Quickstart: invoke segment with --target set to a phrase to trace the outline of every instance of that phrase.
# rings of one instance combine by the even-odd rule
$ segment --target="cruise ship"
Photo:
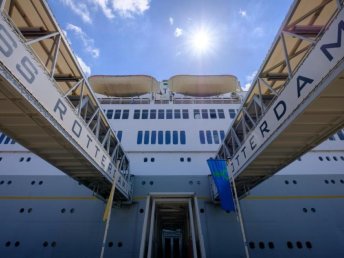
[[[0,38],[0,191],[0,258],[45,257],[72,258],[115,257],[121,258],[196,257],[222,258],[227,257],[297,257],[344,258],[344,207],[344,146],[343,35],[344,23],[343,0],[296,0],[291,7],[249,91],[243,91],[235,75],[175,75],[160,81],[149,75],[94,75],[86,79],[67,41],[46,2],[42,0],[20,1],[1,1]],[[219,194],[207,164],[209,158],[227,159],[230,180],[236,205],[235,211],[228,212],[221,208]]]

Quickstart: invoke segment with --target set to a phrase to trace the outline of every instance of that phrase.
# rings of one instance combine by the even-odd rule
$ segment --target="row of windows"
[[[137,138],[137,144],[159,144],[175,144],[173,145],[181,144],[185,145],[186,143],[186,135],[185,131],[138,131]]]
[[[57,244],[56,241],[48,242],[49,241],[44,241],[42,244],[43,247],[45,248],[49,246],[49,245],[54,248],[58,245]],[[19,247],[20,245],[20,241],[15,241],[13,244],[11,241],[7,241],[6,243],[5,241],[5,247],[11,247],[13,245],[15,247]],[[117,247],[121,248],[123,245],[124,244],[120,241],[118,242],[117,243]],[[109,241],[108,243],[108,247],[113,247],[113,245],[114,245],[112,241]]]
[[[310,249],[313,247],[311,242],[309,241],[307,241],[304,243],[300,241],[296,241],[295,246],[296,248],[301,249],[305,247],[305,248]],[[271,241],[267,243],[261,241],[257,243],[257,249],[258,247],[261,249],[265,249],[265,247],[269,248],[270,249],[274,249],[275,247],[274,243]],[[294,243],[291,241],[287,241],[287,243],[286,244],[289,249],[293,249],[294,247]],[[249,244],[250,249],[255,249],[256,247],[256,243],[252,241],[250,241]]]
[[[0,136],[0,144],[15,144],[15,140],[14,140],[7,136],[3,133],[1,133]]]
[[[135,109],[134,112],[133,119],[189,119],[189,109],[145,109],[139,110],[141,109]],[[225,119],[225,113],[224,109],[193,109],[193,119]],[[118,109],[116,110],[110,109],[106,111],[106,115],[108,119],[129,119],[129,109],[123,109],[125,110]],[[236,114],[236,109],[228,109],[229,117],[234,118]]]
[[[331,182],[333,184],[337,183],[336,182],[336,181],[332,179],[330,180],[325,179],[324,182],[325,184],[329,184]],[[341,179],[338,181],[342,184],[344,184],[344,180],[342,179]]]
[[[332,158],[334,161],[338,161],[339,159],[340,158],[343,162],[344,160],[344,156],[340,156],[339,158],[335,156],[333,156]],[[324,158],[322,156],[320,156],[317,158],[321,161],[324,161]],[[327,161],[331,161],[331,158],[332,157],[327,156],[325,158]]]
[[[338,131],[337,133],[339,140],[344,141],[344,134],[343,130]],[[335,141],[336,140],[334,136],[335,135],[333,135],[329,137],[330,142],[331,141]]]
[[[203,144],[219,144],[221,140],[222,141],[223,141],[225,137],[225,132],[222,130],[219,131],[215,130],[207,130],[205,131],[201,130],[200,132],[199,130],[199,135],[200,143]]]

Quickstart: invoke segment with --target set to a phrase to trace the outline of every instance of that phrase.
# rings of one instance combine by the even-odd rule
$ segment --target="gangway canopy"
[[[9,1],[1,1],[0,31],[0,129],[19,143],[89,188],[97,195],[106,198],[109,194],[114,177],[114,173],[119,173],[116,196],[122,200],[129,200],[131,191],[129,168],[129,160],[103,112],[97,99],[82,71],[62,31],[59,27],[46,2],[42,0],[22,1]]]
[[[98,75],[96,76],[91,76],[89,79],[90,84],[95,92],[104,95],[114,97],[134,97],[142,95],[149,93],[159,93],[160,91],[159,84],[157,80],[151,76],[143,75],[114,76]]]
[[[205,97],[221,95],[223,94],[240,92],[242,91],[238,81],[236,77],[232,75],[177,75],[170,78],[168,82],[170,90],[173,92],[178,93],[185,95],[197,97]]]
[[[239,195],[243,196],[253,187],[274,174],[314,147],[344,126],[344,90],[343,86],[344,70],[343,58],[344,54],[344,20],[343,1],[329,0],[319,0],[313,1],[297,0],[293,4],[278,33],[266,58],[260,68],[251,86],[240,110],[233,121],[219,150],[217,156],[231,160],[229,168],[234,175]]]

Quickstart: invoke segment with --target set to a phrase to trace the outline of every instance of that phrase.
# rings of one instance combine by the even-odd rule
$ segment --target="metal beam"
[[[53,59],[53,61],[51,71],[51,78],[54,78],[54,75],[57,62],[59,51],[61,40],[61,38],[60,34],[56,36],[56,43],[54,44],[55,48]]]
[[[26,45],[30,45],[46,39],[51,38],[55,36],[60,35],[60,33],[58,32],[54,32],[49,34],[48,34],[44,36],[39,37],[35,39],[29,40],[25,42]]]

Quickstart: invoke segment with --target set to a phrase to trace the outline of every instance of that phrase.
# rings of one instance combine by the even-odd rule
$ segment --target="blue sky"
[[[238,77],[243,88],[249,83],[255,73],[259,68],[293,0],[153,0],[47,0],[61,27],[65,32],[73,50],[87,75],[114,75],[145,74],[153,76],[159,80],[167,79],[176,74],[231,74]],[[207,42],[200,46],[201,41]],[[200,31],[203,36],[199,37]]]

